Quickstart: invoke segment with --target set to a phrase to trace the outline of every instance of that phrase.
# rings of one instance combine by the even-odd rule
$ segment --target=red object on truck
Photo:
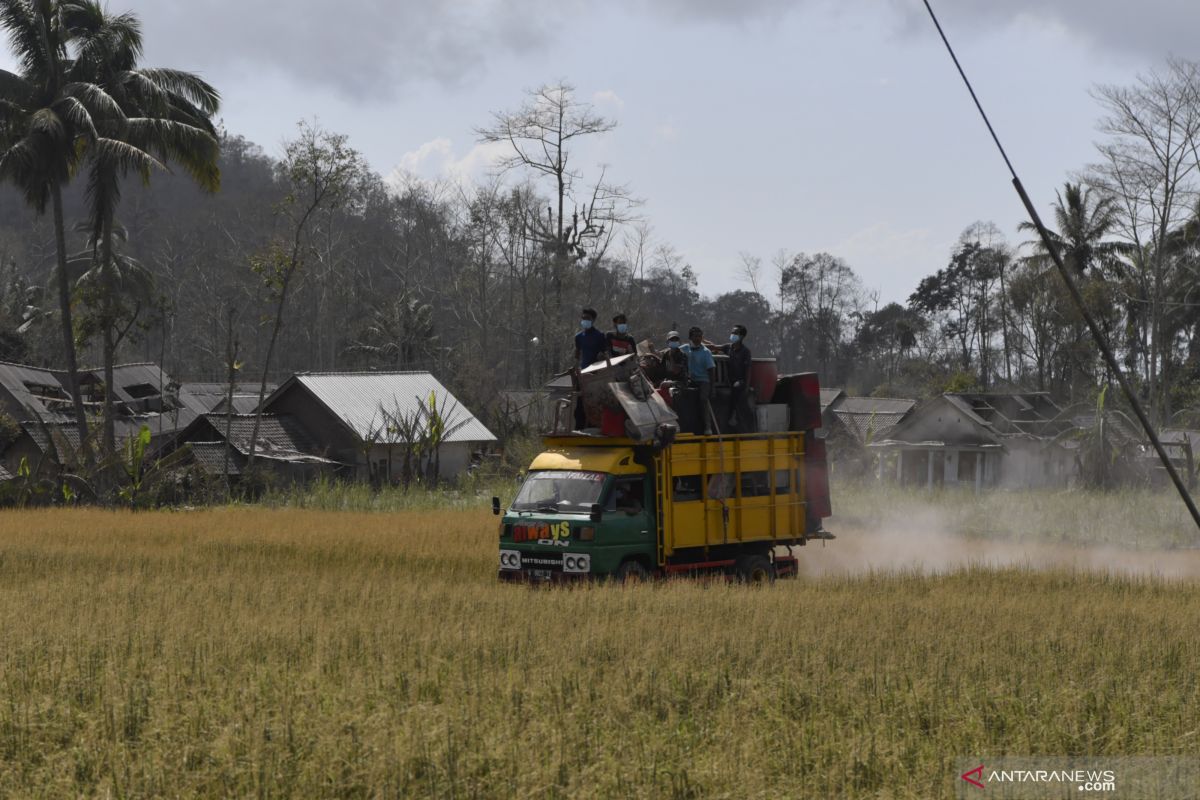
[[[616,437],[622,437],[626,435],[625,424],[626,416],[623,412],[607,408],[602,409],[601,424],[601,433],[603,436]]]
[[[772,402],[779,376],[776,358],[753,358],[751,367],[750,382],[755,391],[755,403],[760,404],[768,404]]]

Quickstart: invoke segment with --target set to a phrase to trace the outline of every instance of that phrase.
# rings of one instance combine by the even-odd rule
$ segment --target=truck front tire
[[[647,581],[650,577],[650,573],[641,562],[634,560],[627,560],[620,565],[617,571],[614,575],[614,582],[621,584],[635,584]]]

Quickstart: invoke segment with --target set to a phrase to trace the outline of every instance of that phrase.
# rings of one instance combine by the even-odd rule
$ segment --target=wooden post
[[[927,489],[932,490],[933,486],[933,465],[934,451],[931,449],[926,451],[927,457]]]
[[[983,463],[986,453],[982,452],[976,452],[975,457],[975,493],[979,495],[982,485]]]

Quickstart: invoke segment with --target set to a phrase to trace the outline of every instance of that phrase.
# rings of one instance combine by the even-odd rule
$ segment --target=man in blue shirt
[[[607,351],[607,340],[604,334],[595,328],[597,313],[594,309],[584,308],[581,315],[580,330],[575,336],[575,350],[576,362],[580,370],[585,369],[604,355]]]
[[[715,380],[715,361],[710,350],[704,346],[702,328],[694,326],[689,331],[689,342],[680,347],[680,351],[686,355],[688,360],[688,375],[690,384],[698,391],[703,422],[700,427],[706,436],[712,431],[714,417],[711,406],[712,387]]]
[[[581,313],[580,330],[575,337],[575,361],[577,369],[581,371],[597,361],[601,360],[607,352],[607,340],[604,334],[595,328],[597,313],[594,309],[584,308]],[[582,399],[582,393],[577,400],[575,412],[575,425],[577,430],[581,430],[586,427],[587,422]]]

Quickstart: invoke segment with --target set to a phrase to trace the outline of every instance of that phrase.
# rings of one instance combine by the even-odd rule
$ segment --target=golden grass
[[[1200,731],[1200,584],[1075,572],[966,568],[944,574],[882,573],[781,582],[767,589],[690,583],[548,591],[496,584],[495,519],[485,512],[344,513],[245,509],[129,514],[86,510],[10,512],[0,518],[0,795],[7,797],[780,797],[952,797],[956,756],[1000,754],[1161,754],[1194,752]]]

